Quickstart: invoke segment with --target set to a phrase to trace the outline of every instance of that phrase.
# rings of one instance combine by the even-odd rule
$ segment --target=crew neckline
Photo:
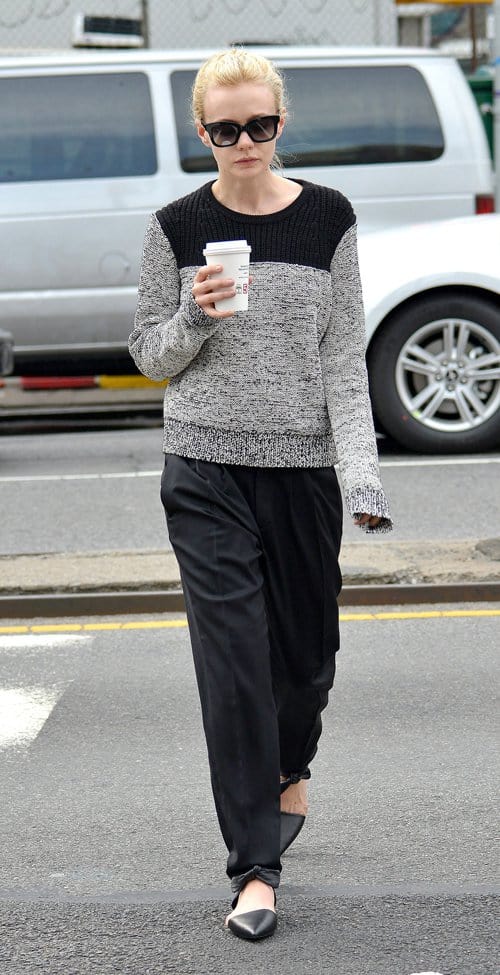
[[[289,215],[292,210],[297,209],[303,205],[304,199],[312,185],[306,181],[301,179],[294,179],[290,182],[295,182],[303,188],[295,199],[281,209],[267,214],[248,214],[229,208],[216,199],[212,188],[216,180],[212,180],[209,184],[205,184],[205,188],[208,198],[213,206],[240,223],[257,223],[274,222],[285,219]]]

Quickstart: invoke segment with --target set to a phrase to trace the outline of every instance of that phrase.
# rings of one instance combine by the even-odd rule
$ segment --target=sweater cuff
[[[377,526],[361,525],[360,528],[368,534],[390,532],[394,526],[390,515],[388,503],[385,495],[382,489],[370,488],[358,488],[347,493],[346,498],[346,503],[351,516],[355,518],[363,514],[367,514],[380,517],[382,519]]]
[[[184,307],[188,321],[188,327],[192,327],[206,335],[207,337],[214,333],[220,325],[223,319],[215,319],[206,314],[203,310],[196,302],[192,294],[190,294]]]

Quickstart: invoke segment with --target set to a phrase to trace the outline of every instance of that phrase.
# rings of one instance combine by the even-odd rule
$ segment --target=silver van
[[[209,181],[214,169],[211,153],[202,146],[190,122],[189,91],[198,65],[210,52],[127,52],[114,53],[72,53],[51,56],[3,57],[0,64],[0,322],[14,334],[17,366],[35,368],[71,354],[86,363],[124,353],[133,315],[143,234],[151,211]],[[482,122],[466,80],[455,60],[424,50],[314,48],[266,48],[266,53],[284,72],[290,98],[290,119],[278,148],[287,174],[340,188],[353,202],[361,229],[367,232],[413,221],[473,214],[493,208],[491,161]]]

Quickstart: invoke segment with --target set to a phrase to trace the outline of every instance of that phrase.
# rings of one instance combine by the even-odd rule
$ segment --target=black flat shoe
[[[305,821],[305,816],[300,814],[284,812],[280,812],[280,854],[281,856],[297,837],[303,826]]]
[[[267,909],[260,909],[244,913],[228,919],[227,924],[232,933],[241,939],[250,940],[260,940],[271,936],[275,931],[277,924],[277,917],[274,911]]]

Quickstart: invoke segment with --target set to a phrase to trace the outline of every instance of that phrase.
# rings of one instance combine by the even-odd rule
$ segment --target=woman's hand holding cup
[[[211,317],[226,317],[233,314],[237,311],[244,311],[248,309],[249,276],[249,266],[251,247],[245,239],[213,242],[208,242],[203,250],[207,265],[207,272],[202,282],[205,286],[205,290],[199,290],[200,296],[206,294],[206,289],[211,288],[210,301],[202,303],[202,299],[198,300],[198,293],[195,294],[195,299]],[[200,280],[201,270],[196,275],[195,281]],[[206,283],[210,277],[213,287]],[[215,316],[216,312],[221,312],[226,314]]]
[[[211,318],[222,319],[235,315],[235,310],[217,311],[215,307],[215,302],[235,296],[235,283],[233,279],[210,278],[210,275],[220,274],[223,269],[221,265],[209,265],[200,267],[194,278],[192,290],[193,298],[200,308]]]

